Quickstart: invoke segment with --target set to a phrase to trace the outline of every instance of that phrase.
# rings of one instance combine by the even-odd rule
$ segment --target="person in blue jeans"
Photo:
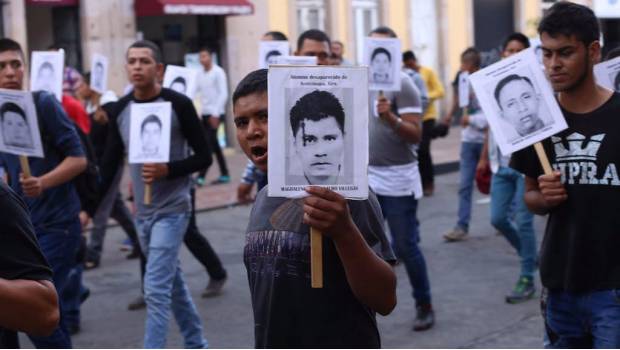
[[[467,112],[462,116],[461,121],[462,128],[461,137],[460,164],[459,163],[460,179],[459,184],[458,219],[454,228],[443,235],[444,239],[448,242],[454,242],[463,240],[468,237],[472,206],[472,195],[474,184],[476,169],[478,163],[481,155],[487,124],[486,119],[482,112],[478,100],[470,87],[469,104],[466,108]],[[480,53],[474,48],[468,48],[461,55],[461,72],[466,72],[471,74],[479,70],[481,61]],[[458,99],[455,97],[450,111],[443,122],[446,125],[450,125],[453,117],[459,108],[458,103]],[[453,82],[454,96],[458,96],[458,88],[459,74]]]
[[[376,194],[384,217],[388,224],[392,238],[393,248],[397,256],[404,264],[411,284],[416,305],[416,314],[413,327],[413,331],[423,331],[432,328],[435,320],[428,273],[424,256],[418,245],[420,238],[417,210],[418,201],[423,195],[421,179],[418,166],[417,146],[421,139],[421,122],[423,109],[421,96],[417,88],[407,74],[400,72],[401,88],[398,92],[387,91],[380,95],[377,91],[370,91],[369,100],[369,109],[371,116],[369,122],[369,161],[368,174],[369,185]],[[394,38],[397,36],[391,28],[380,27],[373,30],[369,36],[380,38]]]
[[[132,181],[137,208],[135,221],[141,248],[146,258],[146,269],[144,277],[144,297],[147,309],[144,340],[144,348],[162,348],[166,346],[169,319],[172,312],[184,338],[184,348],[205,348],[208,344],[203,335],[202,323],[183,278],[179,260],[179,251],[189,224],[191,213],[190,189],[192,185],[191,174],[211,165],[212,160],[208,144],[191,100],[184,95],[163,87],[157,82],[163,71],[162,55],[159,48],[151,41],[137,41],[130,46],[126,55],[126,66],[128,77],[133,85],[133,91],[119,100],[109,114],[109,127],[104,154],[101,163],[102,193],[106,193],[129,148],[131,108],[134,103],[167,102],[171,104],[170,158],[168,163],[129,164],[129,171]],[[151,185],[151,203],[144,202],[145,185]]]
[[[79,218],[80,204],[75,187],[71,180],[85,169],[87,164],[82,145],[73,125],[54,96],[46,92],[34,92],[33,97],[38,117],[39,127],[46,158],[28,157],[31,176],[25,178],[18,156],[6,153],[0,153],[0,165],[6,172],[9,186],[24,200],[30,212],[37,239],[43,253],[53,270],[53,281],[58,294],[62,296],[68,286],[69,273],[74,266],[81,233],[81,226]],[[0,88],[16,90],[22,90],[24,74],[26,68],[22,49],[18,43],[8,38],[1,38],[0,43]],[[70,348],[72,344],[66,325],[66,312],[61,298],[60,303],[61,317],[59,327],[48,337],[29,336],[36,348]]]
[[[488,131],[483,150],[478,166],[479,171],[490,165],[493,175],[491,181],[490,195],[491,199],[491,223],[497,230],[503,234],[511,245],[519,254],[521,262],[521,268],[520,275],[513,290],[505,297],[506,303],[519,303],[530,299],[535,295],[534,273],[535,275],[537,250],[536,239],[533,223],[533,214],[528,210],[523,198],[525,186],[524,175],[509,167],[510,155],[502,155],[492,133]],[[513,33],[504,41],[502,53],[503,58],[508,57],[529,47],[529,39],[521,33]],[[506,107],[498,101],[502,109]]]
[[[545,314],[545,324],[550,348],[620,348],[620,234],[620,179],[617,169],[620,162],[620,95],[597,84],[592,70],[601,55],[600,34],[598,20],[592,10],[585,6],[563,1],[555,3],[543,17],[538,27],[543,53],[543,64],[568,128],[541,142],[553,170],[544,172],[533,146],[512,154],[511,167],[525,175],[525,203],[532,213],[548,216],[540,257],[540,272],[542,284],[548,291]]]

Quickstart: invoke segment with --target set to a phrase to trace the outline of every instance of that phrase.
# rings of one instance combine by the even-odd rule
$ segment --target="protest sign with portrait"
[[[280,56],[288,56],[290,53],[289,41],[259,41],[259,68],[267,68],[273,64],[277,64],[277,58]]]
[[[391,38],[374,38],[366,37],[364,44],[364,65],[369,66],[369,86],[371,91],[400,91],[401,85],[400,77],[402,64],[401,44],[399,39]]]
[[[272,66],[269,71],[269,127],[268,165],[269,195],[279,197],[298,197],[306,194],[304,188],[309,185],[319,185],[335,191],[348,198],[365,199],[368,195],[367,167],[368,163],[368,74],[366,67],[320,67]]]
[[[63,86],[64,58],[64,53],[63,49],[58,51],[33,51],[32,53],[30,77],[30,91],[46,91],[55,95],[60,102],[62,100]]]
[[[99,54],[94,54],[92,58],[91,67],[90,85],[91,89],[103,95],[107,90],[108,74],[108,59],[106,56]]]
[[[172,108],[170,102],[155,102],[151,103],[133,103],[131,106],[131,115],[129,139],[129,164],[152,163],[167,163],[169,160],[171,128],[171,116]]]
[[[534,51],[530,48],[485,68],[471,75],[470,80],[502,154],[510,154],[538,142],[559,132],[568,127],[548,81],[539,67]]]
[[[43,158],[44,154],[41,139],[36,109],[34,103],[32,94],[30,92],[0,89],[0,152],[17,155]]]
[[[197,73],[195,69],[172,65],[168,65],[164,74],[163,87],[169,88],[187,96],[192,100],[196,91]]]

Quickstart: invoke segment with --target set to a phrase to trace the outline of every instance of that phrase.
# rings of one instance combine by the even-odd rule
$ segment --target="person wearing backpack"
[[[86,169],[87,163],[83,148],[73,125],[54,96],[45,92],[34,92],[33,97],[39,119],[40,127],[47,131],[42,139],[46,158],[28,158],[32,176],[24,177],[18,157],[10,154],[0,153],[0,164],[6,171],[9,186],[24,200],[31,214],[31,218],[39,244],[43,253],[53,270],[53,282],[60,296],[67,287],[68,276],[75,263],[75,259],[80,240],[81,226],[79,218],[80,202],[72,180]],[[2,38],[0,42],[0,88],[15,90],[22,90],[24,86],[24,75],[26,68],[23,52],[20,45],[12,39]],[[59,326],[50,336],[42,337],[28,335],[37,348],[71,348],[71,341],[65,322],[65,311],[60,300],[61,319]]]

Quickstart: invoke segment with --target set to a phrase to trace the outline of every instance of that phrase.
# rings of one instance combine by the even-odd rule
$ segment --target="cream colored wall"
[[[393,30],[394,30],[401,41],[401,47],[403,51],[411,49],[410,31],[409,12],[409,0],[392,0],[388,1],[384,1],[384,23]]]
[[[537,36],[537,26],[540,19],[542,15],[542,11],[541,7],[540,0],[518,0],[518,11],[516,11],[519,20],[514,22],[518,25],[517,26],[516,30],[521,32],[529,37],[533,37]]]
[[[460,55],[465,49],[473,44],[473,8],[471,0],[437,0],[441,2],[439,16],[441,22],[440,33],[440,40],[442,41],[443,65],[442,74],[444,78],[444,83],[448,83],[460,68]]]
[[[127,84],[127,79],[125,69],[125,55],[127,47],[136,40],[136,27],[133,0],[81,0],[80,7],[80,16],[83,60],[85,71],[90,71],[91,56],[95,53],[101,53],[109,58],[109,74],[108,87],[120,95]]]
[[[25,0],[14,0],[4,4],[4,32],[7,37],[17,41],[25,52],[28,52],[27,39],[26,13],[25,6]]]

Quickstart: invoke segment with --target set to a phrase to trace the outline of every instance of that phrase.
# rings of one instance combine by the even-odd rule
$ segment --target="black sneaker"
[[[434,312],[431,304],[421,305],[416,307],[416,317],[414,322],[413,331],[424,331],[429,329],[433,327],[435,321],[434,316]]]
[[[533,278],[529,277],[524,277],[522,276],[517,282],[513,290],[510,294],[506,296],[506,302],[511,304],[515,304],[523,302],[533,298],[536,290],[534,283]]]
[[[207,286],[201,296],[204,298],[214,297],[221,294],[223,287],[223,286],[227,280],[227,278],[226,277],[219,280],[210,279],[210,280]]]
[[[133,311],[145,308],[146,307],[146,303],[142,295],[141,295],[128,304],[128,310]]]

